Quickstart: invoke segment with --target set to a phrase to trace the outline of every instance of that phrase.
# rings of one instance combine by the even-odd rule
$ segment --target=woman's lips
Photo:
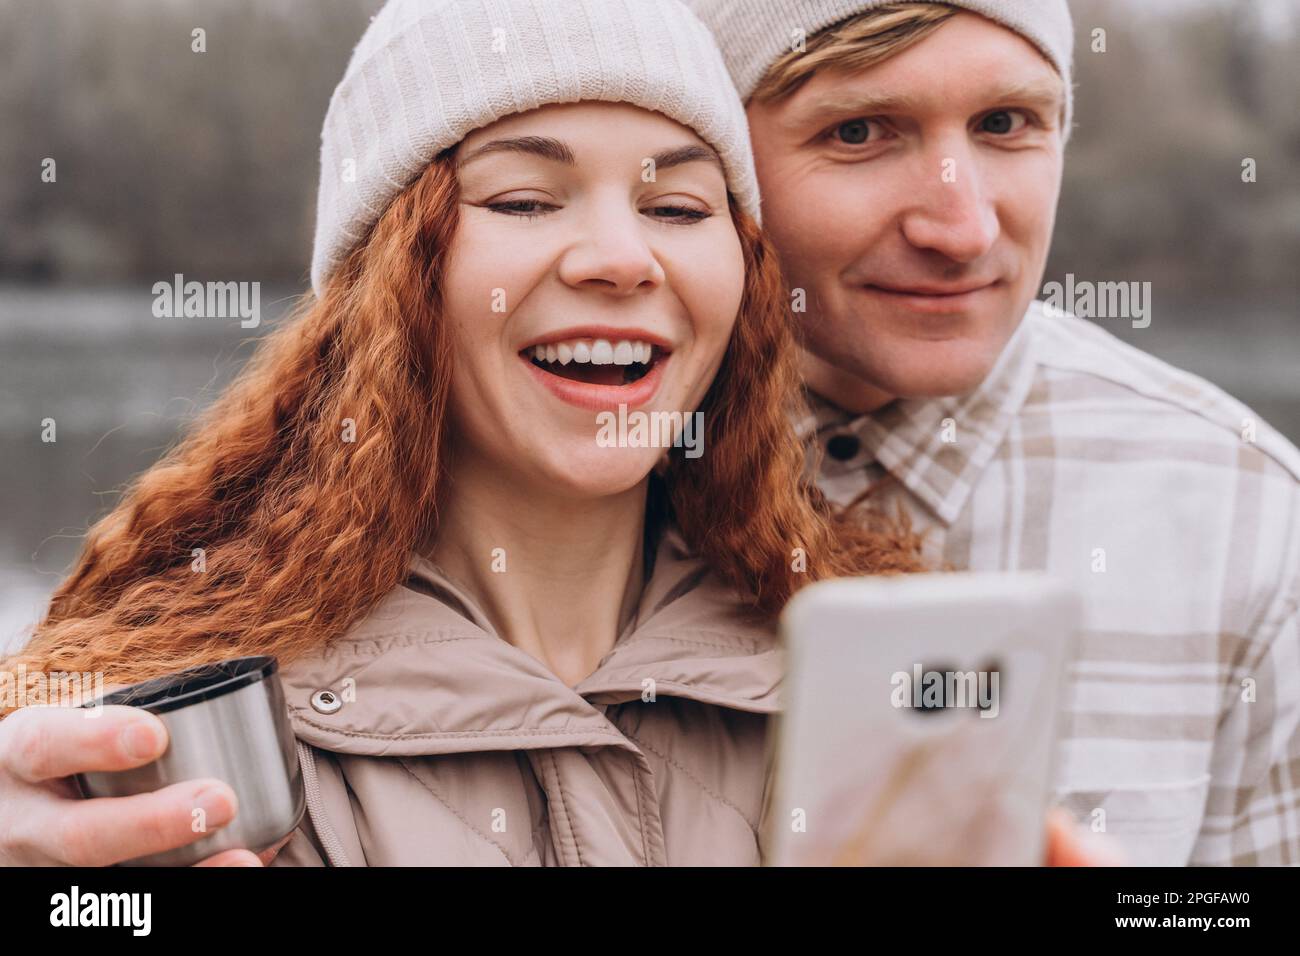
[[[646,374],[635,381],[624,385],[597,385],[569,379],[545,370],[537,365],[529,358],[521,354],[519,358],[529,374],[541,385],[562,401],[579,408],[596,411],[616,409],[620,404],[632,408],[646,404],[654,398],[662,381],[665,366],[672,357],[670,353],[660,355],[654,360]]]

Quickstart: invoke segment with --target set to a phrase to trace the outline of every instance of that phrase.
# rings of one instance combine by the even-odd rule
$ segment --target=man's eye
[[[490,210],[504,214],[533,218],[545,211],[549,211],[557,207],[555,207],[536,199],[520,199],[486,204]]]
[[[865,119],[856,119],[837,125],[832,134],[845,144],[854,145],[861,144],[871,138],[872,128],[876,125],[873,121]],[[879,138],[878,131],[876,138]]]
[[[982,132],[998,135],[1005,135],[1017,132],[1027,123],[1027,118],[1019,111],[1012,111],[1002,110],[989,114],[981,121],[980,128]]]

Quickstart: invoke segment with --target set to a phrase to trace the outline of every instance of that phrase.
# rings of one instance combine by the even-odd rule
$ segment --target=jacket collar
[[[604,715],[606,705],[659,696],[682,698],[753,713],[777,712],[783,661],[774,626],[748,610],[701,562],[688,556],[678,534],[663,534],[634,618],[593,673],[572,689],[534,658],[500,638],[467,591],[426,558],[412,554],[406,585],[396,588],[351,629],[330,644],[284,665],[280,673],[295,734],[309,744],[335,752],[374,755],[408,755],[598,745],[632,746]],[[341,705],[331,711],[319,694],[331,693]]]
[[[799,425],[799,434],[808,445],[810,456],[821,454],[820,475],[829,480],[859,472],[875,461],[913,494],[945,525],[951,525],[961,512],[978,479],[1005,438],[1029,393],[1036,367],[1031,326],[1039,319],[1040,303],[1034,302],[980,387],[965,395],[920,399],[900,399],[875,412],[856,416],[809,392],[810,415]],[[839,435],[857,438],[857,453],[840,461],[826,453],[827,444]],[[945,419],[951,419],[951,428],[945,428]]]

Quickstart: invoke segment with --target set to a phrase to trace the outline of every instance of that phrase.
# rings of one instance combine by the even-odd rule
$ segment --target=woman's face
[[[608,447],[610,411],[616,420],[623,404],[631,427],[639,413],[687,413],[697,409],[722,361],[743,293],[742,247],[729,214],[725,178],[715,154],[694,132],[660,114],[622,103],[584,102],[552,105],[504,118],[467,136],[455,152],[461,191],[460,221],[449,252],[445,283],[446,315],[456,343],[451,419],[458,461],[514,474],[563,496],[589,497],[623,492],[645,479],[664,447]]]

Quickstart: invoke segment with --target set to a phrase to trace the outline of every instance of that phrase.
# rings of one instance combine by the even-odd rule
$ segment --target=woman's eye
[[[708,218],[712,215],[710,212],[690,207],[669,205],[655,206],[643,211],[653,219],[684,224],[690,224]]]
[[[879,139],[879,125],[875,121],[864,119],[856,119],[839,124],[831,133],[841,142],[850,145],[859,145],[871,139]],[[875,136],[873,137],[873,128],[875,128]]]
[[[982,132],[998,135],[1006,135],[1017,132],[1028,122],[1024,114],[1019,111],[1001,110],[988,115],[981,121],[980,128]]]
[[[540,200],[532,199],[520,199],[486,204],[487,208],[495,212],[510,215],[519,216],[531,219],[542,213],[557,208]]]

